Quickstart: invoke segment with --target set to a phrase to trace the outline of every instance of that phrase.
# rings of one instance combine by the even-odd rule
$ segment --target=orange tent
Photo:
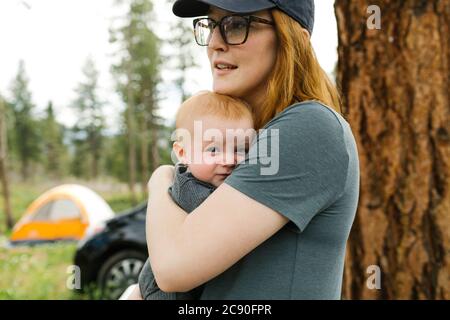
[[[113,217],[114,213],[107,203],[100,196],[90,189],[81,185],[69,184],[56,187],[46,192],[37,198],[27,209],[24,215],[15,226],[10,239],[12,244],[23,242],[34,242],[60,240],[79,240],[88,232],[106,220]]]

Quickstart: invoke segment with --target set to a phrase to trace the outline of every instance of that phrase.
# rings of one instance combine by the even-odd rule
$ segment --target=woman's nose
[[[208,45],[208,48],[214,50],[220,50],[224,51],[226,49],[227,45],[224,40],[221,34],[219,27],[217,26],[218,27],[214,28]]]

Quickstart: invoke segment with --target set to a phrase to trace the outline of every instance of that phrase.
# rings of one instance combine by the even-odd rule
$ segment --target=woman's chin
[[[217,83],[214,83],[213,86],[213,92],[220,94],[232,96],[237,97],[239,97],[239,90],[234,85],[232,86],[224,84]]]

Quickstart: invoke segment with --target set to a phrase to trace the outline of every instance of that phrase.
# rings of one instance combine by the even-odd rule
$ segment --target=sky
[[[115,0],[0,0],[0,94],[7,98],[11,97],[11,83],[17,72],[19,60],[23,59],[31,93],[38,115],[43,112],[48,102],[52,100],[58,121],[70,126],[77,122],[69,104],[76,98],[74,90],[79,82],[83,80],[82,67],[87,58],[92,57],[99,72],[100,98],[107,103],[104,111],[110,131],[117,129],[119,115],[124,106],[114,89],[114,82],[109,68],[114,61],[114,48],[109,42],[109,29],[117,18],[123,14],[123,8],[113,5]],[[333,5],[335,0],[316,0],[315,23],[312,42],[320,63],[327,73],[331,73],[337,61],[337,31]],[[195,56],[198,57],[199,69],[190,73],[186,89],[192,93],[206,89],[211,89],[212,82],[205,48],[194,46]],[[173,75],[169,70],[163,69],[162,74],[163,81],[162,86],[165,98],[160,105],[160,114],[168,123],[172,121],[180,102],[180,97],[171,83]],[[172,14],[171,5],[162,0],[156,0],[154,9],[156,18],[153,24],[155,31],[162,40],[170,34],[169,23],[179,19]]]

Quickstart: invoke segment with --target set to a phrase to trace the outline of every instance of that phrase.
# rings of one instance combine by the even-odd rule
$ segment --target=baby
[[[254,136],[252,114],[247,104],[240,100],[206,91],[202,91],[184,102],[177,112],[175,139],[173,146],[173,151],[178,161],[175,167],[174,183],[168,190],[175,202],[189,214],[197,207],[229,176],[237,163],[243,161]],[[190,300],[199,298],[203,289],[203,285],[188,292],[178,293],[167,293],[160,290],[156,283],[148,259],[139,275],[139,290],[143,299],[148,300]]]

